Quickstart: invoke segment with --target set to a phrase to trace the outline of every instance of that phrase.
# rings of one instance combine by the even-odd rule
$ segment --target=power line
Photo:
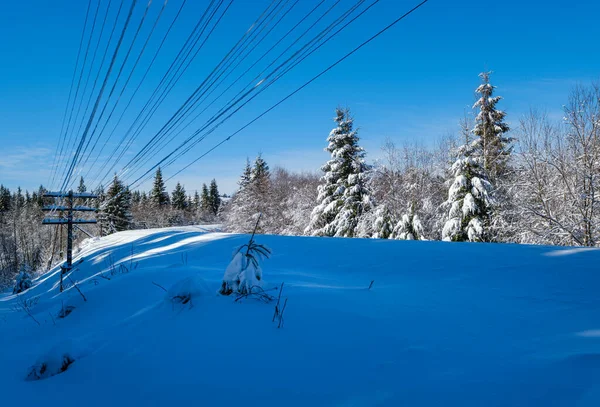
[[[180,7],[165,34],[161,42],[140,81],[130,98],[109,136],[112,137],[122,120],[125,113],[130,106],[135,96],[141,87],[158,56],[172,29],[179,17],[185,5],[187,0],[183,0]],[[105,162],[99,172],[100,174],[104,169],[105,167],[110,161],[116,152],[118,152],[126,136],[126,134],[118,144],[110,155],[109,160]],[[91,169],[95,167],[95,165],[101,153],[106,146],[107,142],[105,142],[99,154],[89,168],[85,175],[86,179],[90,173]]]
[[[121,0],[109,38],[103,54],[99,69],[94,80],[92,91],[89,96],[84,117],[87,115],[87,112],[91,98],[93,95],[96,88],[97,82],[99,78],[102,71],[106,57],[108,53],[113,36],[117,28],[120,15],[124,5],[124,0]],[[61,175],[61,180],[65,176],[68,166],[68,161],[65,161],[64,168]],[[82,123],[86,119],[82,118]],[[78,131],[79,133],[82,127]]]
[[[330,27],[337,24],[345,18],[348,14],[354,10],[361,4],[366,0],[359,0],[355,5],[345,12],[342,16],[337,19],[332,23],[328,27],[306,44],[298,51],[288,59],[288,61],[297,55],[297,54],[311,43]],[[206,127],[212,123],[225,113],[226,111],[230,109],[241,100],[245,97],[249,95],[250,92],[247,92],[233,104],[229,103],[210,119],[205,126]],[[316,24],[318,22],[336,6],[341,0],[337,0],[325,13],[306,30],[301,34],[299,38],[294,41],[277,59],[287,52],[293,45],[299,41],[299,39],[312,29]],[[131,168],[134,168],[132,164],[137,164],[136,167],[139,167],[145,163],[139,164],[135,160],[138,157],[134,157],[134,160],[130,161],[121,172],[122,173],[129,168],[129,172],[136,172]],[[194,133],[193,135],[184,141],[183,145],[187,144],[198,133]],[[275,69],[270,75],[271,75],[283,66],[285,65],[286,61]],[[160,162],[164,161],[174,154],[174,151],[165,158]],[[147,143],[147,146],[153,143],[155,143],[154,138]],[[188,112],[192,107],[188,107],[184,114]],[[139,156],[146,152],[142,150],[138,155]],[[262,80],[259,84],[255,85],[254,89],[263,82]],[[175,151],[179,150],[182,146],[179,146]],[[199,96],[202,97],[205,93],[206,91]],[[162,127],[164,128],[169,124],[168,124]],[[155,165],[150,171],[156,167]],[[159,137],[157,135],[155,138]]]
[[[167,84],[167,86],[162,92],[158,99],[146,115],[144,120],[148,120],[165,98],[183,73],[176,77],[189,54],[189,51],[183,59],[179,58],[185,52],[188,45],[193,43],[190,50],[195,46],[207,27],[218,8],[214,10],[209,20],[204,22],[205,17],[208,13],[214,1],[211,2],[205,12],[179,52],[151,96],[137,116],[117,146],[110,155],[109,160],[105,162],[98,174],[101,174],[103,170],[112,159],[116,153],[120,151],[120,154],[113,165],[106,173],[110,173],[116,164],[122,157],[125,152],[138,134],[134,133],[130,138],[125,148],[120,148],[132,131],[139,120],[150,105],[164,83],[172,72],[178,61],[181,62],[179,66]],[[206,42],[234,0],[230,0],[230,2],[193,56],[193,59]],[[196,32],[203,22],[204,24],[195,41],[193,39]],[[106,177],[106,175],[100,181],[101,184]],[[145,126],[144,122],[139,126]]]
[[[235,70],[243,61],[247,57],[252,53],[294,7],[300,0],[296,0],[292,5],[251,49],[242,57],[243,52],[247,49],[250,43],[246,44],[242,50],[228,63],[221,74],[214,79],[203,92],[184,113],[168,126],[150,149],[145,154],[147,157],[138,162],[137,166],[143,166],[151,159],[153,154],[159,151],[164,145],[159,144],[161,141],[183,124],[184,120],[192,114],[208,96],[210,96]],[[171,142],[201,114],[212,105],[212,103],[197,115],[182,129],[171,137],[165,144],[166,145]],[[237,64],[223,77],[222,77],[227,71],[237,60]],[[256,35],[257,38],[267,26],[264,26]],[[269,23],[277,16],[277,13],[270,18]],[[288,0],[284,5],[290,2]],[[277,11],[281,12],[283,9]]]
[[[82,48],[86,30],[89,13],[91,6],[91,0],[88,0],[88,3],[84,25],[80,41],[75,65],[72,76],[68,99],[63,117],[59,138],[53,164],[53,169],[51,173],[51,178],[48,183],[49,187],[54,184],[58,165],[57,160],[59,156],[62,156],[65,138],[63,135],[64,126],[66,121],[67,113],[69,109],[72,93]],[[59,145],[60,147],[60,154],[59,151]]]
[[[62,191],[67,185],[76,163],[80,152],[94,118],[104,91],[106,87],[110,74],[115,63],[118,52],[123,41],[124,36],[131,19],[137,0],[133,0],[129,12],[128,16],[122,31],[106,75],[87,124],[74,156],[69,167],[61,188]]]
[[[233,133],[215,145],[206,152],[179,170],[166,180],[167,181],[182,172],[232,138],[286,101],[335,67],[355,53],[401,21],[429,1],[430,0],[425,0],[420,3],[388,25],[332,64],[315,76],[262,113]]]
[[[420,3],[401,16],[353,49],[335,62],[326,68],[289,94],[233,133],[216,144],[203,154],[179,170],[167,179],[167,181],[179,174],[216,149],[247,128],[296,94],[344,61],[352,55],[384,33],[429,1],[425,0]],[[128,185],[127,190],[131,190],[149,178],[143,176]],[[143,175],[148,175],[149,171]]]
[[[198,143],[246,105],[311,54],[317,50],[332,38],[338,34],[381,0],[376,0],[363,10],[348,23],[343,26],[326,40],[310,51],[310,47],[316,44],[338,25],[342,23],[350,15],[366,0],[359,0],[357,3],[345,12],[327,27],[314,37],[302,47],[265,77],[252,88],[227,106],[223,108],[176,148],[140,177],[138,180],[142,178],[158,166],[162,165],[166,160],[171,159],[164,165],[168,166],[186,153]],[[290,61],[297,57],[296,62],[258,91],[258,93],[251,97],[207,132],[188,147],[185,146],[191,142],[200,134],[236,105],[247,97],[262,84],[266,81]],[[175,155],[180,150],[185,147],[184,151]],[[300,54],[305,51],[304,55]]]
[[[276,3],[277,0],[273,0],[269,5],[238,41],[203,81],[176,112],[171,117],[167,122],[151,140],[136,155],[130,162],[130,163],[136,160],[141,155],[145,153],[145,149],[158,138],[167,126],[181,114],[181,113],[192,101],[205,86],[206,84],[227,62],[248,39],[256,29],[258,29],[264,22],[263,18],[268,12],[272,5]],[[103,182],[107,175],[100,181]],[[279,0],[280,3],[283,0]]]
[[[75,119],[73,121],[73,114],[75,111],[75,106],[77,102],[79,93],[81,88],[81,84],[83,77],[91,43],[92,43],[93,36],[95,29],[97,17],[98,12],[100,4],[100,0],[98,0],[98,4],[95,12],[92,25],[87,43],[83,61],[77,84],[75,95],[73,101],[73,103],[65,131],[65,136],[68,136],[67,146],[70,146],[73,139],[74,134],[74,130],[76,123],[77,119],[77,115],[75,115]],[[69,132],[71,122],[73,122],[73,126]],[[84,95],[82,93],[82,100]]]
[[[135,61],[125,82],[108,116],[93,145],[91,150],[80,165],[80,173],[92,154],[98,143],[106,127],[110,121],[127,87],[140,60],[143,55],[150,40],[162,15],[169,0],[165,0],[161,9],[150,31],[147,38],[142,47],[138,56]],[[147,14],[151,2],[149,2],[146,11],[134,38],[129,50],[131,50]],[[88,141],[86,148],[88,147],[92,137],[94,136],[102,118],[102,114],[101,114]],[[114,87],[117,84],[119,77],[118,75]],[[105,142],[105,144],[110,140],[110,136]],[[124,66],[126,61],[124,61],[123,66]],[[83,154],[85,155],[85,149]]]

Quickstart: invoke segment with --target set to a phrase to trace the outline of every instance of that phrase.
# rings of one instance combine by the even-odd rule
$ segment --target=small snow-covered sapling
[[[252,292],[252,287],[260,287],[262,276],[262,272],[259,261],[263,258],[269,258],[271,251],[263,245],[255,243],[254,239],[262,214],[259,214],[257,221],[250,239],[248,243],[243,245],[235,252],[232,260],[226,269],[221,287],[219,291],[220,295],[230,295],[235,292],[244,295]]]

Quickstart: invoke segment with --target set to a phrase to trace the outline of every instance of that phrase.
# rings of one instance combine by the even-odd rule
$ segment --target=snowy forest
[[[284,168],[270,168],[262,154],[244,164],[236,192],[230,197],[220,194],[216,179],[191,194],[179,182],[169,194],[159,167],[150,191],[131,191],[115,176],[111,184],[94,192],[99,198],[77,203],[96,207],[98,224],[76,230],[76,243],[92,236],[102,236],[123,230],[196,224],[221,224],[225,232],[252,233],[258,214],[263,213],[257,233],[409,240],[434,240],[598,247],[600,236],[600,85],[577,86],[566,98],[562,121],[551,120],[546,113],[532,109],[526,116],[509,118],[501,106],[502,97],[497,95],[488,72],[481,74],[473,110],[462,118],[456,132],[425,145],[421,140],[400,144],[388,139],[379,152],[380,159],[368,161],[366,151],[361,147],[358,128],[348,108],[336,108],[333,128],[325,142],[330,158],[317,173],[297,173]],[[19,271],[42,271],[62,259],[64,232],[57,227],[42,226],[43,206],[53,202],[43,197],[44,187],[32,193],[0,187],[0,286],[10,285]],[[77,192],[88,191],[82,178]]]

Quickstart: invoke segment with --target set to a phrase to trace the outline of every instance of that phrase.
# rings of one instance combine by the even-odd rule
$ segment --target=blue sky
[[[397,142],[419,140],[426,144],[447,133],[456,131],[458,121],[472,104],[479,71],[494,70],[492,80],[505,100],[501,104],[513,124],[531,107],[544,109],[557,119],[573,85],[600,79],[599,25],[600,5],[593,1],[581,2],[575,7],[556,2],[535,1],[457,2],[429,0],[423,7],[285,103],[177,177],[190,192],[216,177],[224,192],[232,192],[246,159],[260,152],[272,167],[280,165],[293,170],[316,170],[328,157],[323,151],[336,106],[348,106],[352,111],[369,158],[376,158],[386,136]],[[48,182],[67,99],[87,2],[82,0],[6,2],[0,15],[0,115],[0,183],[13,188],[19,185],[30,190]],[[382,0],[336,38],[288,74],[211,135],[182,160],[164,171],[167,176],[189,162],[415,5],[418,1]],[[141,147],[182,103],[268,4],[269,0],[235,0],[219,26],[135,145],[126,153],[128,158]],[[124,120],[132,120],[192,28],[208,1],[188,0],[183,15]],[[279,27],[288,26],[316,4],[318,0],[301,0]],[[166,24],[182,0],[170,0],[161,23]],[[341,0],[338,12],[349,7],[355,1]],[[147,1],[141,1],[134,16],[139,18]],[[163,2],[155,0],[150,12],[157,12]],[[160,25],[157,32],[164,33],[166,25]],[[101,0],[102,8],[109,0]],[[173,189],[175,179],[167,187]]]

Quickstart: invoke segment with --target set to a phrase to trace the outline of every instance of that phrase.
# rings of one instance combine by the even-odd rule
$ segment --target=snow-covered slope
[[[298,406],[600,406],[600,251],[532,246],[261,236],[257,240],[273,249],[273,257],[263,263],[265,288],[285,283],[283,296],[288,298],[283,329],[272,323],[274,304],[216,296],[221,278],[235,248],[247,241],[248,236],[211,233],[198,227],[122,232],[87,244],[77,256],[84,259],[73,276],[88,302],[73,288],[59,294],[57,269],[41,277],[20,299],[39,298],[30,310],[40,325],[18,308],[18,299],[8,293],[0,295],[0,405],[28,406]],[[170,303],[160,285],[167,289],[189,276],[202,276],[208,285],[208,293],[190,306]],[[76,360],[63,374],[36,381],[25,380],[31,366],[48,356],[59,357],[66,352]],[[67,305],[76,307],[65,319],[56,316]]]

